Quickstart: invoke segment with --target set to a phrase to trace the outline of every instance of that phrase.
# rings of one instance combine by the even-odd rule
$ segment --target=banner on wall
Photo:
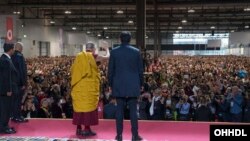
[[[7,30],[6,38],[6,42],[11,42],[13,39],[13,18],[11,17],[6,17],[6,32]]]
[[[63,29],[61,27],[59,30],[59,47],[62,48],[63,48]]]
[[[110,45],[107,41],[103,40],[99,40],[98,54],[101,55],[106,55],[106,53],[105,49],[110,47]]]

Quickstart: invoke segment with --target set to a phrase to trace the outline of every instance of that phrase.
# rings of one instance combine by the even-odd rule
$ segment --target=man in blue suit
[[[109,63],[108,73],[109,85],[112,91],[112,95],[116,98],[117,103],[116,120],[117,135],[115,139],[121,141],[122,139],[123,125],[124,111],[124,107],[127,103],[130,111],[130,117],[132,128],[132,141],[142,140],[138,133],[137,104],[137,99],[140,94],[141,89],[143,85],[143,66],[141,57],[140,53],[138,49],[134,47],[129,45],[131,38],[131,32],[123,31],[120,36],[121,45],[113,49],[110,56]]]

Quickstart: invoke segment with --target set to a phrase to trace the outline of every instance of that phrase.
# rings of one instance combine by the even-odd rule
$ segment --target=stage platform
[[[139,132],[145,141],[209,141],[209,124],[219,124],[221,123],[193,122],[185,122],[177,121],[179,122],[171,121],[139,121]],[[4,140],[15,141],[13,140],[24,141],[59,141],[70,141],[79,139],[75,134],[75,127],[70,119],[66,120],[48,119],[30,119],[28,123],[15,123],[11,122],[11,126],[15,127],[18,133],[10,135],[6,135],[0,134],[0,141]],[[92,141],[101,140],[114,140],[116,134],[115,121],[113,120],[100,120],[99,125],[97,126],[93,126],[92,128],[98,135],[89,138],[81,137],[80,140],[88,140]],[[124,121],[124,127],[123,140],[131,140],[131,127],[129,121]]]

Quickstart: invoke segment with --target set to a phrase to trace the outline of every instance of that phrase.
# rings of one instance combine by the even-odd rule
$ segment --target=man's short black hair
[[[121,42],[124,43],[129,43],[131,39],[131,33],[128,31],[122,31],[120,35]]]
[[[14,44],[6,43],[4,43],[3,48],[5,53],[11,51],[9,50],[14,49]]]

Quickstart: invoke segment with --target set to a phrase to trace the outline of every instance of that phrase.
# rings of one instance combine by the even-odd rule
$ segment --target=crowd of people
[[[203,121],[250,122],[250,97],[249,99],[250,86],[249,77],[247,72],[250,72],[250,58],[237,56],[196,56],[192,57],[186,56],[166,56],[155,59],[149,59],[145,62],[144,86],[139,97],[138,112],[139,119],[144,120],[184,120]],[[28,77],[28,86],[23,101],[22,112],[25,117],[32,118],[36,117],[41,118],[72,118],[73,112],[72,103],[70,95],[70,69],[75,57],[68,57],[43,57],[27,59]],[[109,89],[107,75],[108,69],[108,61],[97,62],[100,71],[101,77],[100,101],[103,105],[103,109],[99,107],[99,112],[103,111],[104,118],[115,118],[115,110],[116,102]],[[125,118],[129,118],[129,112],[125,112]]]
[[[139,112],[143,113],[141,117],[143,119],[149,119],[160,120],[164,119],[171,120],[185,120],[208,121],[228,121],[240,122],[242,121],[249,122],[249,111],[250,101],[248,97],[249,89],[249,78],[247,74],[250,68],[248,61],[249,61],[249,57],[227,56],[197,56],[193,57],[181,56],[173,56],[169,57],[165,57],[154,60],[148,63],[147,72],[153,72],[145,76],[145,88],[140,101],[140,105],[146,105],[145,108],[141,108]],[[147,112],[149,108],[149,114]]]
[[[27,62],[28,77],[26,93],[24,96],[22,103],[23,103],[22,110],[24,116],[28,118],[32,118],[36,117],[41,118],[72,118],[72,105],[70,95],[70,70],[74,57],[57,57],[53,58],[45,57],[40,57],[38,58],[31,58],[26,60]]]

